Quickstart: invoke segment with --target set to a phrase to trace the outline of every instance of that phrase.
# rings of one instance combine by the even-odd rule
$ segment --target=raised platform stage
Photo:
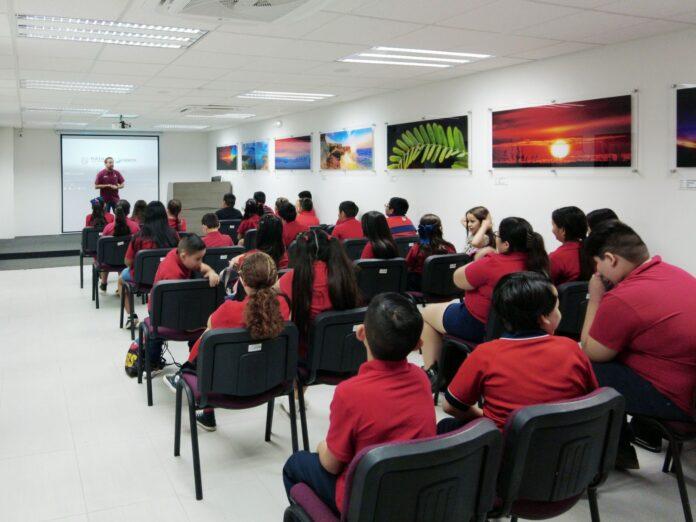
[[[46,258],[57,257],[78,256],[80,250],[81,236],[78,232],[73,234],[68,234],[37,236],[27,236],[0,240],[0,260],[12,260]]]

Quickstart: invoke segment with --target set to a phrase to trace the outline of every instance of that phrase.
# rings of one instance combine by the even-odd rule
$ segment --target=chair
[[[188,402],[196,495],[197,500],[202,500],[202,487],[197,432],[196,409],[210,407],[230,409],[246,409],[267,403],[265,441],[270,441],[275,398],[287,395],[290,403],[290,427],[293,453],[297,451],[297,439],[294,398],[294,380],[297,369],[298,332],[294,324],[288,322],[279,336],[273,339],[261,341],[252,340],[246,329],[223,329],[207,331],[202,337],[197,363],[197,373],[182,372],[176,388],[176,405],[174,455],[179,457],[180,453],[182,395],[185,390]]]
[[[82,230],[81,237],[81,248],[79,256],[80,264],[80,288],[84,288],[84,275],[83,271],[84,267],[84,257],[92,257],[96,256],[97,250],[97,243],[101,233],[101,231],[92,227],[86,227]]]
[[[166,341],[195,341],[206,327],[209,316],[215,311],[224,299],[224,290],[221,285],[210,287],[208,279],[196,279],[192,280],[160,281],[153,286],[150,294],[151,307],[148,317],[141,322],[139,328],[138,383],[142,383],[143,361],[147,384],[147,395],[148,407],[153,405],[150,355],[144,344],[145,338]]]
[[[504,444],[497,489],[499,501],[489,517],[509,517],[514,522],[519,518],[540,520],[556,517],[572,508],[586,490],[587,492],[592,522],[600,522],[596,490],[614,467],[625,406],[624,397],[612,388],[600,388],[591,393],[576,399],[526,407],[513,412],[507,420],[503,434]]]
[[[100,307],[98,286],[99,278],[102,273],[119,272],[126,268],[125,261],[125,256],[131,237],[132,236],[121,236],[119,237],[107,236],[98,238],[97,247],[97,254],[94,262],[92,266],[92,299],[95,303],[97,310]]]
[[[416,235],[411,236],[400,236],[394,237],[398,250],[399,256],[405,258],[412,246],[419,241],[419,237]]]
[[[362,252],[366,245],[368,241],[366,238],[359,238],[355,239],[348,239],[343,241],[343,245],[348,256],[353,262],[360,259]]]
[[[219,231],[231,237],[234,243],[238,242],[237,241],[237,230],[242,220],[240,219],[232,219],[228,220],[219,220],[220,226]]]
[[[161,249],[147,249],[138,251],[134,259],[132,267],[132,282],[123,281],[120,306],[120,318],[119,327],[123,328],[124,313],[125,307],[125,300],[128,299],[131,312],[129,316],[131,324],[131,339],[135,339],[135,327],[133,324],[134,314],[134,296],[144,296],[148,294],[153,284],[156,273],[160,263],[171,249],[169,248],[163,248]]]
[[[364,322],[366,308],[358,308],[353,310],[323,312],[316,317],[310,329],[306,365],[298,365],[298,394],[303,444],[305,450],[309,450],[308,430],[304,405],[304,392],[303,387],[320,384],[335,385],[357,374],[360,365],[366,361],[366,348],[355,336],[356,327]]]
[[[244,239],[244,247],[247,252],[256,248],[256,241],[257,229],[251,229],[245,232]]]
[[[194,233],[193,232],[183,231],[177,231],[177,233],[181,239],[182,238],[188,237],[194,235]]]
[[[638,415],[632,415],[633,419],[639,419],[641,423],[645,423],[659,430],[663,438],[668,441],[668,445],[662,470],[664,474],[672,472],[676,474],[677,482],[685,520],[687,522],[693,522],[693,518],[690,506],[681,460],[682,451],[684,443],[696,440],[696,422],[685,422],[671,421]]]
[[[406,291],[407,277],[407,270],[404,258],[384,259],[362,259],[353,262],[357,268],[357,278],[358,286],[367,304],[375,295],[386,292],[397,292],[402,293]]]
[[[217,273],[219,273],[229,266],[229,262],[235,257],[244,253],[245,247],[231,246],[221,247],[207,248],[202,262],[208,265]]]
[[[556,331],[556,335],[563,335],[576,340],[580,340],[588,302],[588,282],[584,281],[580,282],[571,282],[563,284],[558,287],[559,308],[562,315],[562,319]]]
[[[430,256],[425,260],[421,282],[421,292],[409,292],[409,295],[419,304],[448,301],[462,296],[464,292],[454,284],[453,276],[455,271],[460,267],[472,261],[471,256],[463,253],[456,253],[454,254],[434,255]]]
[[[285,510],[284,521],[340,521],[360,522],[385,521],[416,522],[483,521],[494,502],[496,474],[501,453],[502,435],[489,419],[477,419],[459,430],[432,438],[368,447],[355,456],[348,468],[345,486],[345,498],[342,519],[322,502],[306,484],[296,484],[290,492],[291,505]]]

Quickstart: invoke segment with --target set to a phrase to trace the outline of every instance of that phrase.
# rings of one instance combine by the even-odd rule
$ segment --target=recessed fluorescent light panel
[[[205,35],[208,31],[198,29],[102,20],[53,16],[31,15],[20,14],[16,15],[18,36],[29,38],[47,39],[133,46],[177,49],[189,47]]]
[[[203,114],[187,114],[186,117],[191,118],[230,119],[245,119],[252,118],[256,116],[255,114],[247,113],[226,113],[222,114],[207,115]]]
[[[281,101],[306,102],[320,101],[336,96],[332,94],[310,93],[287,92],[275,91],[266,91],[254,90],[236,97],[246,99],[270,100]]]
[[[134,119],[139,117],[139,115],[137,114],[129,114],[123,113],[125,114],[109,113],[105,113],[100,115],[101,118],[119,118],[117,119],[123,118]]]
[[[357,53],[338,60],[342,62],[368,64],[442,68],[447,68],[491,57],[491,55],[471,53],[403,48],[377,46],[366,52]]]
[[[104,83],[82,82],[43,80],[34,80],[22,79],[20,82],[20,88],[66,91],[126,94],[132,92],[134,88],[134,85],[120,84],[110,84]]]
[[[25,112],[60,112],[65,113],[88,114],[99,115],[107,111],[103,109],[81,108],[53,107],[24,107],[22,110]]]
[[[176,124],[159,124],[152,127],[156,129],[171,130],[201,130],[205,129],[209,127],[208,125],[198,125]]]
[[[31,121],[27,123],[30,125],[49,126],[61,127],[70,126],[79,127],[83,127],[89,124],[85,122],[72,122],[68,121],[64,122],[37,121]]]

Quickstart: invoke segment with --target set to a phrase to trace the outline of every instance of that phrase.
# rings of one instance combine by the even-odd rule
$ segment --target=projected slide
[[[157,136],[105,136],[73,135],[63,134],[61,138],[62,178],[62,232],[74,232],[83,230],[85,217],[90,211],[90,200],[99,195],[99,190],[94,190],[94,181],[97,174],[104,166],[104,158],[111,156],[115,161],[115,169],[119,171],[125,179],[125,187],[119,191],[119,198],[130,200],[131,206],[138,199],[149,201],[159,199],[159,141]]]

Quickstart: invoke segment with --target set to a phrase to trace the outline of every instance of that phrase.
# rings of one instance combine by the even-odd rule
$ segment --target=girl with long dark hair
[[[168,202],[167,207],[168,223],[171,228],[177,232],[185,232],[187,229],[187,224],[185,219],[180,217],[182,206],[181,201],[177,199],[173,199]]]
[[[406,256],[405,261],[408,273],[408,290],[420,291],[421,287],[421,282],[424,264],[427,258],[433,255],[451,254],[456,252],[454,245],[444,240],[443,235],[442,223],[439,217],[433,214],[426,214],[421,217],[418,229],[419,241],[412,246]]]
[[[553,252],[549,254],[550,266],[550,276],[553,284],[557,286],[571,281],[588,281],[594,271],[591,262],[584,253],[583,244],[587,234],[588,228],[586,216],[582,210],[574,206],[569,206],[554,210],[552,214],[552,231],[556,239],[563,244]]]
[[[390,259],[399,257],[399,252],[390,229],[388,225],[386,217],[381,213],[376,211],[370,211],[363,214],[361,221],[363,234],[368,240],[368,241],[360,256],[361,259]]]
[[[243,218],[238,228],[237,234],[239,239],[238,244],[242,246],[244,245],[244,235],[249,230],[257,229],[261,216],[264,214],[263,207],[258,204],[256,200],[252,199],[248,199],[245,203]]]

